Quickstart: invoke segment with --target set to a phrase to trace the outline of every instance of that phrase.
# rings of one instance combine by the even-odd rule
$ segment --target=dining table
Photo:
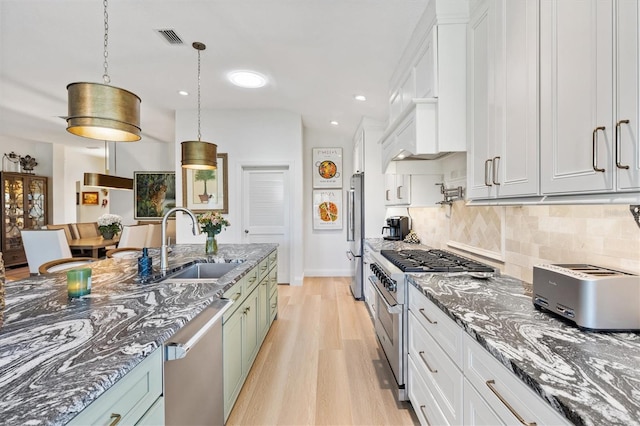
[[[99,250],[103,248],[107,248],[111,246],[115,247],[119,240],[119,236],[115,236],[111,239],[106,239],[101,236],[97,236],[93,237],[87,237],[69,240],[69,246],[71,250],[91,250],[91,257],[95,258],[99,258]]]

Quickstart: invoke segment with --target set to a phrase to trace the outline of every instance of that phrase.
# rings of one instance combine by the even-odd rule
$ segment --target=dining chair
[[[124,226],[119,240],[118,247],[124,247],[141,248],[145,247],[147,236],[149,229],[149,224],[143,225],[132,225]]]
[[[71,232],[70,225],[68,224],[59,224],[55,225],[53,224],[49,224],[45,227],[49,230],[63,229],[64,230],[67,241],[69,241],[75,238],[72,234]]]
[[[148,230],[145,243],[145,247],[149,247],[158,248],[162,246],[161,235],[161,223],[153,223],[146,225],[148,226]]]
[[[92,258],[88,257],[78,257],[76,258],[72,258],[56,259],[45,263],[41,265],[38,269],[39,274],[46,274],[61,271],[79,266],[85,265],[91,263],[97,259]]]
[[[64,229],[57,229],[53,230],[45,229],[37,230],[22,230],[21,235],[26,256],[29,268],[30,274],[35,275],[39,274],[39,270],[40,266],[52,260],[67,259],[71,259],[72,255],[65,233]],[[72,258],[76,260],[80,258]]]
[[[120,247],[108,250],[105,255],[109,258],[122,258],[131,259],[140,257],[142,252],[141,248],[129,247]]]
[[[75,225],[78,231],[80,238],[84,238],[97,237],[101,235],[98,230],[98,226],[96,222],[89,222],[87,223],[76,223]]]

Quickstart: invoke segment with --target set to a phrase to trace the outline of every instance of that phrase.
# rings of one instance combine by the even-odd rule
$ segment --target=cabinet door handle
[[[601,126],[594,128],[592,135],[592,152],[593,170],[597,172],[605,172],[605,168],[599,168],[597,162],[597,132],[600,130],[604,131],[606,127],[602,126]]]
[[[426,320],[431,324],[437,324],[437,321],[433,321],[424,313],[424,309],[422,308],[420,308],[419,311]]]
[[[437,373],[438,371],[431,368],[428,362],[424,356],[424,351],[420,351],[419,354],[420,357],[426,366],[428,370],[432,373]]]
[[[492,162],[492,183],[496,185],[500,185],[501,184],[497,181],[497,177],[498,165],[499,163],[496,162],[497,160],[499,162],[500,158],[500,156],[496,156],[491,160]]]
[[[492,186],[492,185],[488,180],[489,173],[488,172],[488,166],[492,161],[492,159],[487,159],[485,162],[484,176],[484,180],[485,186]]]
[[[622,165],[620,162],[620,136],[619,132],[621,124],[629,124],[630,121],[627,119],[623,120],[621,120],[616,123],[615,134],[615,138],[616,160],[616,165],[618,169],[629,169],[629,165]]]
[[[537,426],[536,422],[526,422],[522,416],[518,413],[515,410],[502,396],[497,390],[494,386],[496,380],[487,380],[486,383],[487,386],[494,394],[505,406],[517,419],[522,425],[529,426]]]
[[[402,186],[398,186],[396,190],[397,199],[402,199],[401,190],[404,187]]]
[[[116,413],[112,413],[110,417],[110,419],[113,419],[109,426],[113,426],[117,425],[120,421],[122,417],[121,415]]]
[[[428,426],[431,426],[430,422],[428,420],[425,410],[426,406],[421,404],[420,409],[426,421]]]
[[[385,195],[386,201],[390,201],[390,190],[386,190]]]

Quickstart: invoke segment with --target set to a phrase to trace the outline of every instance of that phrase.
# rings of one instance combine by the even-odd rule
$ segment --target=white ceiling
[[[201,55],[202,109],[221,108],[279,108],[302,114],[304,127],[323,130],[350,138],[363,114],[384,121],[387,113],[388,83],[395,66],[428,0],[109,0],[109,71],[112,85],[127,89],[141,97],[141,123],[143,139],[174,143],[174,110],[195,109],[197,104],[197,52],[190,46],[194,40],[208,45]],[[101,142],[78,138],[65,131],[66,123],[58,117],[67,115],[67,84],[78,81],[103,82],[103,3],[99,0],[0,0],[0,140],[22,140],[102,147]],[[252,69],[267,75],[271,82],[262,89],[240,89],[226,82],[225,74],[232,69]],[[157,29],[173,29],[184,42],[183,46],[170,45],[157,33]],[[368,99],[365,103],[353,100],[353,94],[364,94]],[[192,93],[187,97],[177,95],[181,89]],[[340,124],[336,128],[328,123],[336,119]],[[216,139],[203,133],[204,141]]]

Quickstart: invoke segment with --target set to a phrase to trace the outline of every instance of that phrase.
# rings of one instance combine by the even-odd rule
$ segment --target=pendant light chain
[[[198,132],[197,137],[198,135],[198,141],[202,140],[201,139],[201,116],[200,114],[201,106],[201,54],[200,56],[201,50],[198,50]]]
[[[108,22],[108,16],[107,7],[108,3],[107,0],[103,0],[104,12],[104,54],[103,52],[104,60],[103,64],[104,68],[103,80],[106,84],[110,83],[110,78],[108,74],[108,31],[109,27]]]

